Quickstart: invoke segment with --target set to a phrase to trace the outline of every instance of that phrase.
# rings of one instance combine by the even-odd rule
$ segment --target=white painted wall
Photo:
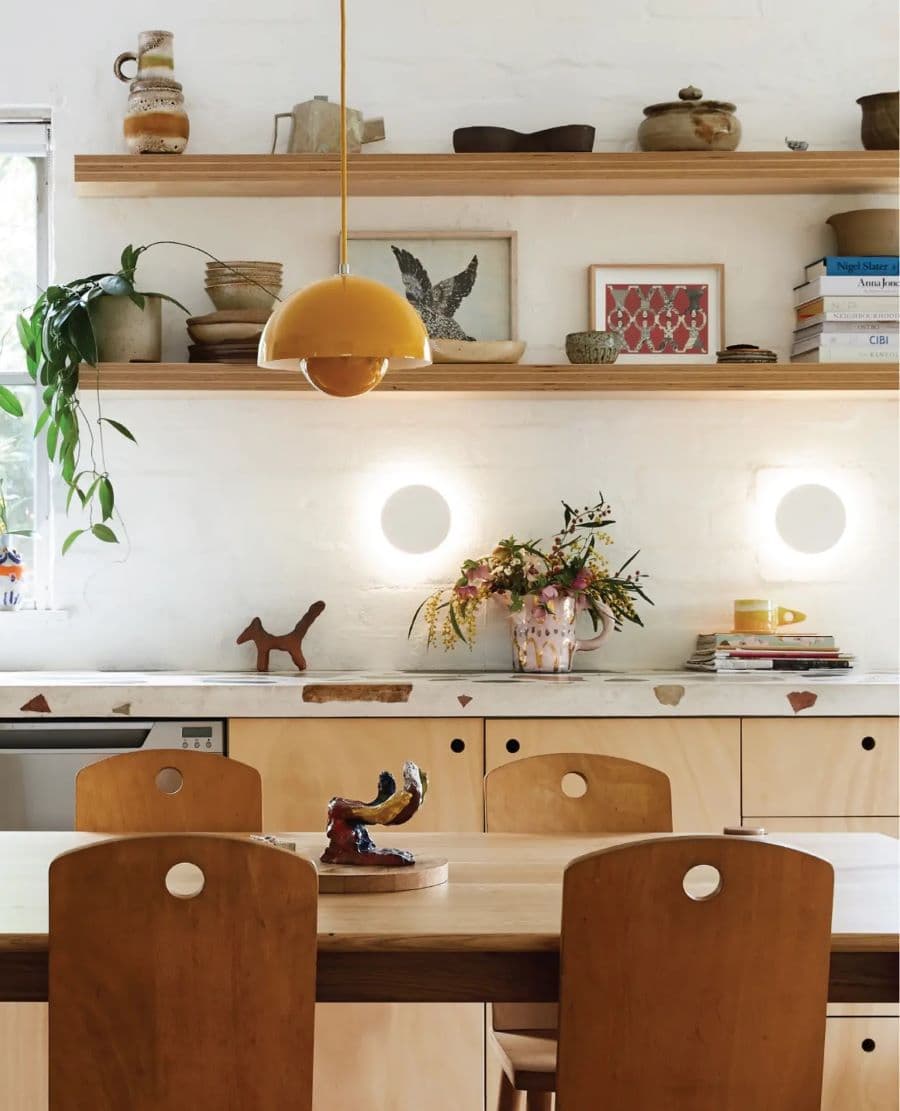
[[[489,548],[500,534],[552,531],[559,498],[584,503],[600,485],[618,512],[618,554],[640,545],[656,602],[645,630],[628,630],[583,667],[671,667],[684,659],[698,630],[724,626],[733,596],[766,595],[809,612],[816,631],[832,631],[871,668],[897,666],[897,424],[892,402],[864,400],[453,400],[374,397],[344,403],[295,397],[108,394],[105,411],[133,427],[141,447],[110,442],[110,463],[132,543],[118,550],[87,544],[57,563],[56,602],[71,614],[62,624],[24,616],[0,628],[0,667],[243,668],[252,660],[232,639],[255,612],[276,632],[319,596],[330,606],[306,644],[314,667],[507,666],[506,640],[496,619],[476,651],[427,657],[404,639],[409,615],[430,584],[452,576],[462,556]],[[575,0],[552,7],[538,0],[354,2],[352,6],[352,104],[387,118],[389,150],[447,150],[456,124],[497,123],[529,129],[565,122],[593,122],[601,149],[632,149],[642,107],[691,82],[738,105],[747,149],[779,149],[786,133],[824,150],[859,147],[857,95],[897,85],[896,10],[891,0],[868,0],[848,8],[804,0],[643,0],[617,5]],[[126,89],[112,78],[111,63],[145,25],[171,28],[192,121],[191,151],[267,152],[272,114],[314,93],[337,93],[337,5],[331,0],[221,0],[216,5],[162,0],[142,9],[105,0],[6,9],[0,51],[0,105],[50,105],[55,113],[56,270],[60,279],[113,266],[123,243],[186,238],[224,257],[282,258],[289,289],[333,270],[337,206],[326,200],[78,200],[70,184],[73,153],[118,151]],[[520,326],[532,361],[559,358],[564,332],[587,326],[587,265],[605,261],[723,261],[727,269],[728,342],[756,342],[786,353],[791,325],[791,291],[805,263],[833,246],[824,218],[833,211],[891,202],[878,197],[357,200],[351,208],[354,228],[516,228],[520,234]],[[847,544],[821,565],[787,565],[759,538],[757,473],[769,467],[823,475],[848,495],[852,519]],[[419,562],[392,557],[377,534],[377,512],[386,491],[423,475],[445,491],[454,508],[454,532],[440,552]],[[165,247],[142,263],[144,287],[164,289],[206,312],[202,259]],[[166,356],[184,358],[184,327],[174,310],[166,318]]]

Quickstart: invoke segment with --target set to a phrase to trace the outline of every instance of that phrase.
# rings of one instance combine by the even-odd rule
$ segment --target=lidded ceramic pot
[[[174,77],[173,34],[167,31],[146,31],[139,34],[138,54],[127,52],[119,55],[114,64],[114,74],[123,82],[130,82],[128,106],[124,120],[123,129],[129,152],[134,154],[153,153],[178,154],[185,150],[189,136],[189,119],[185,110],[182,86]],[[133,60],[138,68],[131,79],[123,73],[123,63]]]
[[[644,109],[645,118],[638,129],[638,140],[641,149],[647,151],[729,151],[737,148],[741,135],[740,123],[734,114],[736,107],[733,103],[702,99],[702,91],[693,85],[679,90],[679,100],[650,105]]]

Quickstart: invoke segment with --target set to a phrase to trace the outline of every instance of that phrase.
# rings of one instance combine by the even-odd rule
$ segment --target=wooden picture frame
[[[617,360],[621,363],[664,364],[708,364],[717,362],[717,351],[725,347],[725,269],[723,263],[608,263],[591,265],[588,270],[591,329],[619,331],[627,340]],[[696,308],[692,300],[695,296],[700,300]],[[694,293],[702,288],[706,293]]]
[[[431,241],[437,244],[454,241],[471,241],[475,247],[479,241],[495,242],[499,240],[508,241],[508,260],[506,264],[508,296],[503,300],[507,306],[508,324],[500,330],[510,333],[506,335],[477,335],[473,337],[480,340],[518,339],[518,238],[516,230],[487,230],[479,229],[441,230],[425,229],[420,230],[351,230],[348,234],[348,243],[351,272],[385,280],[385,275],[378,273],[367,273],[365,264],[359,265],[359,251],[354,263],[354,245],[362,242],[406,240],[421,244]],[[386,283],[399,292],[405,292],[398,270]],[[449,275],[435,274],[435,281],[442,280]]]

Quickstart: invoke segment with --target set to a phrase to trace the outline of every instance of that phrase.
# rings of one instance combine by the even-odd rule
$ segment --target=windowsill
[[[60,623],[69,620],[70,611],[62,609],[20,609],[18,610],[6,610],[0,611],[0,627],[8,627],[8,623],[22,623],[27,625],[38,624]]]

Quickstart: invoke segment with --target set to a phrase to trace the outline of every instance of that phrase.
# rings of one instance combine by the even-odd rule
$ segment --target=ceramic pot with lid
[[[638,142],[643,151],[729,151],[737,148],[741,135],[740,123],[734,113],[737,107],[731,103],[702,99],[702,91],[692,85],[679,90],[679,100],[650,105],[644,109],[645,118],[638,129]]]

